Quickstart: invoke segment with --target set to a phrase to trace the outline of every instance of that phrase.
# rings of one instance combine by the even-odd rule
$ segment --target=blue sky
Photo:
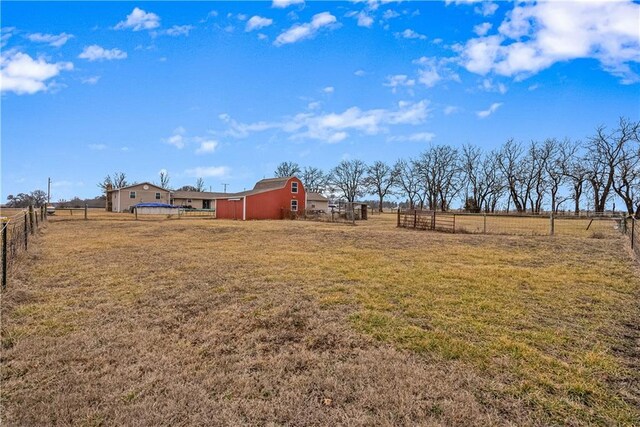
[[[272,173],[281,160],[328,170],[344,159],[393,161],[416,156],[430,144],[476,144],[490,151],[512,137],[523,142],[550,137],[586,139],[598,124],[614,126],[619,116],[640,120],[640,5],[632,2],[569,2],[517,3],[482,1],[419,2],[279,2],[96,2],[86,3],[2,2],[1,197],[46,187],[47,176],[53,179],[52,200],[99,196],[97,184],[106,175],[121,170],[133,181],[157,181],[160,169],[168,170],[173,188],[193,183],[201,176],[212,190],[240,191]]]

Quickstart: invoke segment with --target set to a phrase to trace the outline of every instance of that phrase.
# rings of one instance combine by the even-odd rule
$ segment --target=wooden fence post
[[[137,207],[134,207],[135,218],[137,221],[138,217]]]
[[[33,205],[30,205],[29,208],[29,220],[30,230],[31,234],[34,234],[34,212]]]
[[[1,223],[2,227],[2,280],[1,285],[3,290],[6,289],[7,281],[7,241],[8,223],[9,223],[8,219],[3,219]]]
[[[453,234],[455,234],[455,214],[453,214]]]
[[[432,230],[435,230],[436,226],[436,214],[435,209],[432,213],[432,222],[431,227],[432,225]]]
[[[397,214],[397,227],[400,227],[400,207],[398,207]]]
[[[635,218],[632,217],[631,237],[631,248],[634,249],[635,231]]]
[[[28,250],[28,216],[26,211],[25,210],[24,217],[24,240],[25,250]]]
[[[487,222],[487,218],[486,211],[483,216],[483,234],[486,234],[487,230],[486,226]]]
[[[39,227],[38,220],[38,213],[34,211],[35,223],[35,228],[37,229]]]
[[[550,216],[550,235],[553,236],[555,231],[555,227],[553,211],[551,211]]]
[[[415,209],[414,212],[414,219],[413,228],[415,229],[417,226],[417,209]]]
[[[85,204],[84,211],[84,219],[87,220],[88,218],[88,204]]]

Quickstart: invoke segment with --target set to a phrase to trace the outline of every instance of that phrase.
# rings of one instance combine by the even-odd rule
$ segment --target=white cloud
[[[73,35],[69,34],[63,32],[57,35],[49,34],[35,33],[27,35],[28,39],[33,42],[43,43],[47,43],[51,46],[56,47],[60,47],[66,43],[70,39],[74,37]]]
[[[453,114],[459,112],[459,107],[453,106],[446,106],[443,111],[445,115],[448,115]]]
[[[302,24],[296,24],[280,34],[276,39],[274,43],[277,46],[293,43],[306,39],[311,38],[322,28],[330,25],[336,23],[336,18],[328,12],[323,12],[313,16],[311,22]]]
[[[212,153],[215,151],[219,144],[217,141],[213,140],[202,140],[201,139],[199,148],[195,151],[197,155],[198,154],[201,154]]]
[[[38,92],[47,90],[54,87],[55,81],[48,84],[45,82],[59,75],[61,71],[73,70],[73,64],[69,62],[48,63],[44,58],[39,58],[35,60],[27,54],[11,50],[3,52],[0,58],[0,88],[2,92],[13,92],[17,94],[33,94]]]
[[[273,0],[272,5],[272,7],[277,8],[285,8],[295,4],[304,4],[304,0]]]
[[[474,9],[475,13],[486,17],[491,16],[496,12],[498,8],[498,4],[490,1],[485,1],[480,6],[476,6]]]
[[[473,30],[475,34],[479,36],[483,36],[487,34],[490,29],[492,28],[492,24],[488,22],[484,22],[484,23],[476,25]]]
[[[107,145],[103,144],[89,144],[88,146],[91,150],[102,151],[106,149],[107,149]]]
[[[262,33],[258,33],[257,37],[258,37],[259,40],[264,40],[268,39],[268,36],[266,34]]]
[[[0,47],[4,47],[8,42],[11,37],[13,36],[16,29],[15,27],[2,27],[0,30]]]
[[[192,25],[175,25],[165,31],[165,34],[175,37],[182,35],[188,36],[190,31],[194,28]]]
[[[93,45],[89,46],[86,46],[83,51],[77,58],[86,59],[90,61],[117,60],[123,59],[127,58],[127,53],[116,48],[112,49],[105,49],[98,45]]]
[[[363,70],[361,69],[354,71],[354,75],[360,77],[364,76],[367,73]]]
[[[397,93],[397,87],[411,87],[415,86],[415,79],[411,79],[406,75],[391,75],[386,77],[387,81],[383,85],[387,87],[392,87],[392,93]]]
[[[185,175],[192,177],[200,178],[215,177],[224,177],[229,175],[231,169],[226,166],[209,166],[207,167],[197,167],[185,170]]]
[[[185,136],[186,130],[181,126],[174,130],[173,135],[164,141],[169,144],[174,146],[179,149],[184,149],[186,142]]]
[[[260,29],[269,26],[273,24],[273,20],[266,18],[255,15],[248,20],[244,31],[248,32]]]
[[[132,12],[128,15],[126,20],[118,23],[115,27],[115,29],[132,29],[133,31],[150,30],[160,26],[160,17],[153,13],[145,11],[137,7],[135,7]]]
[[[425,40],[427,37],[424,35],[418,33],[411,29],[405,29],[403,32],[399,33],[395,33],[395,36],[399,38],[412,39],[416,39]]]
[[[100,80],[101,76],[92,76],[90,77],[84,78],[80,81],[84,84],[88,84],[93,85],[95,84]]]
[[[391,9],[389,9],[385,11],[382,16],[383,19],[387,20],[398,17],[401,15],[395,11]]]
[[[340,113],[321,113],[308,110],[286,118],[279,122],[261,122],[246,124],[237,122],[225,114],[219,117],[229,126],[224,135],[240,138],[248,136],[252,133],[275,129],[290,135],[290,139],[314,139],[329,143],[339,142],[349,137],[351,132],[356,132],[367,135],[375,135],[387,132],[391,126],[402,125],[415,125],[423,123],[429,115],[428,101],[424,100],[417,102],[399,102],[396,109],[379,109],[363,110],[358,107],[352,107]]]
[[[335,90],[336,89],[332,86],[328,86],[324,88],[321,90],[325,93],[333,93]]]
[[[486,110],[476,112],[476,115],[480,118],[486,118],[498,110],[502,105],[502,103],[494,103]]]
[[[405,142],[403,141],[412,142],[430,142],[434,139],[436,135],[430,132],[421,132],[408,135],[396,135],[388,137],[387,140],[389,142]]]
[[[581,58],[591,58],[599,61],[604,70],[620,78],[622,83],[627,84],[640,81],[640,77],[631,69],[630,64],[640,62],[640,26],[638,20],[640,5],[629,1],[591,2],[554,2],[520,3],[510,11],[498,29],[498,34],[471,39],[462,47],[461,60],[468,71],[484,75],[490,73],[513,77],[520,80],[560,62]]]
[[[357,25],[361,27],[371,28],[374,22],[374,20],[365,10],[361,10],[363,11],[357,12],[353,11],[346,14],[345,16],[350,17],[355,17],[357,20]]]
[[[412,62],[420,66],[418,73],[418,82],[429,88],[433,87],[441,81],[449,80],[453,81],[460,82],[460,76],[449,67],[449,63],[453,61],[452,59],[448,58],[422,57]]]
[[[492,79],[488,78],[484,78],[479,86],[479,90],[480,89],[487,92],[498,92],[501,94],[505,94],[507,91],[507,86],[502,83],[494,83]]]

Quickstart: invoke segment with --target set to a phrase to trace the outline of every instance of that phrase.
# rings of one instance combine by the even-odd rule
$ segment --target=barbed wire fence
[[[15,261],[20,254],[28,251],[37,230],[45,224],[47,220],[47,212],[44,206],[37,208],[31,206],[27,209],[23,209],[10,216],[5,217],[1,216],[1,252],[0,256],[1,260],[0,264],[1,268],[1,289],[5,290],[7,286],[7,276],[8,272],[14,265]]]

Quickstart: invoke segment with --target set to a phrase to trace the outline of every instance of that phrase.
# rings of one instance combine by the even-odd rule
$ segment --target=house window
[[[155,198],[156,200],[160,200],[161,198],[161,194],[160,192],[156,192],[155,194]]]
[[[296,182],[292,182],[291,185],[291,192],[294,193],[298,193],[298,183]]]
[[[298,201],[296,200],[291,200],[291,210],[292,212],[296,212],[298,209]]]
[[[192,203],[192,199],[187,199],[187,203]]]
[[[135,199],[136,197],[136,191],[130,191],[129,194],[129,198],[131,199]]]

